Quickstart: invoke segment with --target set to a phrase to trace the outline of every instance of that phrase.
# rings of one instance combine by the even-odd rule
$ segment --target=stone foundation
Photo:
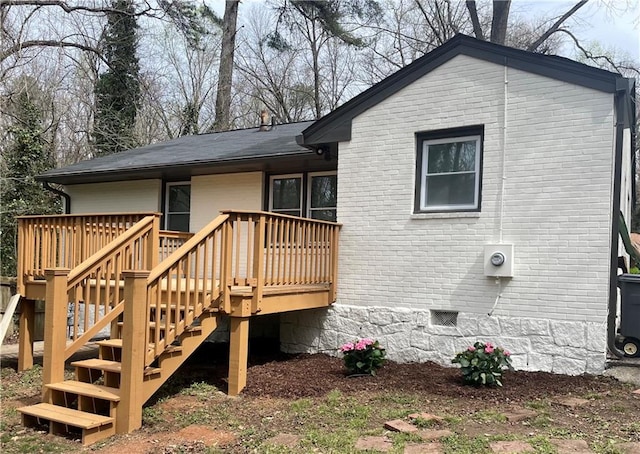
[[[400,308],[366,307],[335,304],[329,308],[281,314],[280,337],[282,351],[290,353],[324,353],[337,356],[339,346],[356,338],[367,337],[378,340],[387,351],[387,358],[399,362],[423,362],[432,361],[447,367],[456,353],[463,350],[477,341],[489,341],[511,352],[514,367],[519,370],[544,371],[567,375],[599,374],[604,371],[606,355],[606,324],[602,323],[521,318],[471,313],[458,313],[456,326],[441,326],[432,324],[430,311]]]

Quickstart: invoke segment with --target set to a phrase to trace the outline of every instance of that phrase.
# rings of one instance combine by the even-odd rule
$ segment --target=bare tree
[[[221,52],[216,103],[215,123],[213,129],[217,131],[229,130],[230,124],[231,94],[233,74],[236,34],[239,0],[226,0],[223,21],[222,45]]]

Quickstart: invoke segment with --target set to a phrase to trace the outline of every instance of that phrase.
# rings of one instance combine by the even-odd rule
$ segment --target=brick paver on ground
[[[267,445],[268,444],[287,447],[292,448],[296,447],[299,443],[302,438],[298,435],[284,433],[280,433],[266,440]]]
[[[356,441],[355,448],[359,450],[371,450],[383,452],[387,452],[391,450],[393,446],[393,444],[390,440],[385,437],[379,436],[365,436],[361,437]]]
[[[423,430],[419,430],[416,434],[424,440],[426,441],[433,440],[437,440],[441,438],[453,435],[452,431],[445,429],[437,430],[439,429],[425,429]]]
[[[490,447],[493,453],[500,454],[516,454],[525,453],[533,451],[533,447],[528,443],[521,441],[498,441],[490,443]]]
[[[615,448],[623,454],[640,454],[640,442],[628,442],[626,443],[615,444]]]
[[[570,408],[574,408],[583,406],[591,402],[587,399],[578,398],[569,396],[567,397],[563,397],[555,399],[551,402],[559,405]]]
[[[399,419],[397,420],[393,420],[385,422],[384,427],[385,428],[392,431],[404,433],[410,433],[417,432],[418,429],[413,425],[405,421]]]
[[[439,416],[424,412],[420,412],[422,413],[415,413],[408,415],[411,420],[421,419],[421,420],[437,422],[441,422],[445,419]]]
[[[519,422],[534,418],[539,414],[535,411],[530,409],[522,408],[518,408],[520,409],[515,409],[503,412],[503,414],[506,418],[508,422],[513,422],[511,423]]]
[[[551,439],[550,443],[557,447],[558,454],[593,454],[593,451],[589,447],[587,442],[583,440],[563,439]]]
[[[425,443],[419,444],[409,443],[405,445],[404,454],[443,454],[444,450],[443,446],[439,443]]]

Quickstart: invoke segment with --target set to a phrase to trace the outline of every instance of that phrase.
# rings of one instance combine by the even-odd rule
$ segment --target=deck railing
[[[45,343],[43,379],[44,385],[62,380],[64,375],[64,361],[103,329],[112,324],[111,334],[115,332],[115,323],[124,310],[123,272],[127,270],[149,270],[158,265],[159,231],[159,215],[149,215],[134,223],[130,228],[90,256],[81,264],[73,269],[58,267],[46,268]],[[146,304],[143,302],[132,301],[128,304]],[[69,336],[72,340],[71,344],[66,343]]]
[[[226,313],[231,313],[231,297],[232,287],[250,287],[252,294],[251,313],[259,313],[264,288],[286,285],[324,284],[329,287],[331,300],[335,300],[335,284],[337,280],[337,251],[339,224],[276,214],[267,212],[225,211],[196,234],[151,272],[147,282],[147,301],[149,314],[163,314],[163,318],[150,320],[147,342],[154,346],[147,354],[147,366],[192,323],[195,317],[219,298],[219,306],[214,308]]]
[[[161,262],[170,256],[174,252],[182,246],[185,242],[191,238],[194,234],[189,232],[174,231],[160,230],[160,247],[159,245],[160,254],[159,261]]]
[[[123,233],[144,217],[153,213],[104,214],[25,216],[18,218],[18,255],[17,278],[18,293],[24,294],[24,286],[26,282],[45,278],[45,269],[58,267],[73,269]]]

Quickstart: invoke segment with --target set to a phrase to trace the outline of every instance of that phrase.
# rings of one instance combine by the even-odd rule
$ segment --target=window
[[[188,232],[190,221],[190,192],[191,187],[189,183],[166,183],[165,215],[165,227],[167,230]]]
[[[336,222],[337,190],[337,175],[334,173],[318,173],[309,175],[310,187],[308,194],[308,217],[315,219],[331,221]]]
[[[336,221],[337,191],[337,177],[336,172],[317,172],[301,174],[275,175],[270,177],[269,196],[269,210],[277,213],[295,216],[304,216],[321,220]]]
[[[418,134],[418,153],[417,166],[416,205],[415,210],[419,212],[430,211],[453,211],[478,210],[480,206],[480,177],[482,146],[482,127],[462,128]]]
[[[302,210],[302,174],[284,175],[271,177],[270,184],[271,191],[270,204],[270,211],[282,214],[297,216],[301,216]]]

